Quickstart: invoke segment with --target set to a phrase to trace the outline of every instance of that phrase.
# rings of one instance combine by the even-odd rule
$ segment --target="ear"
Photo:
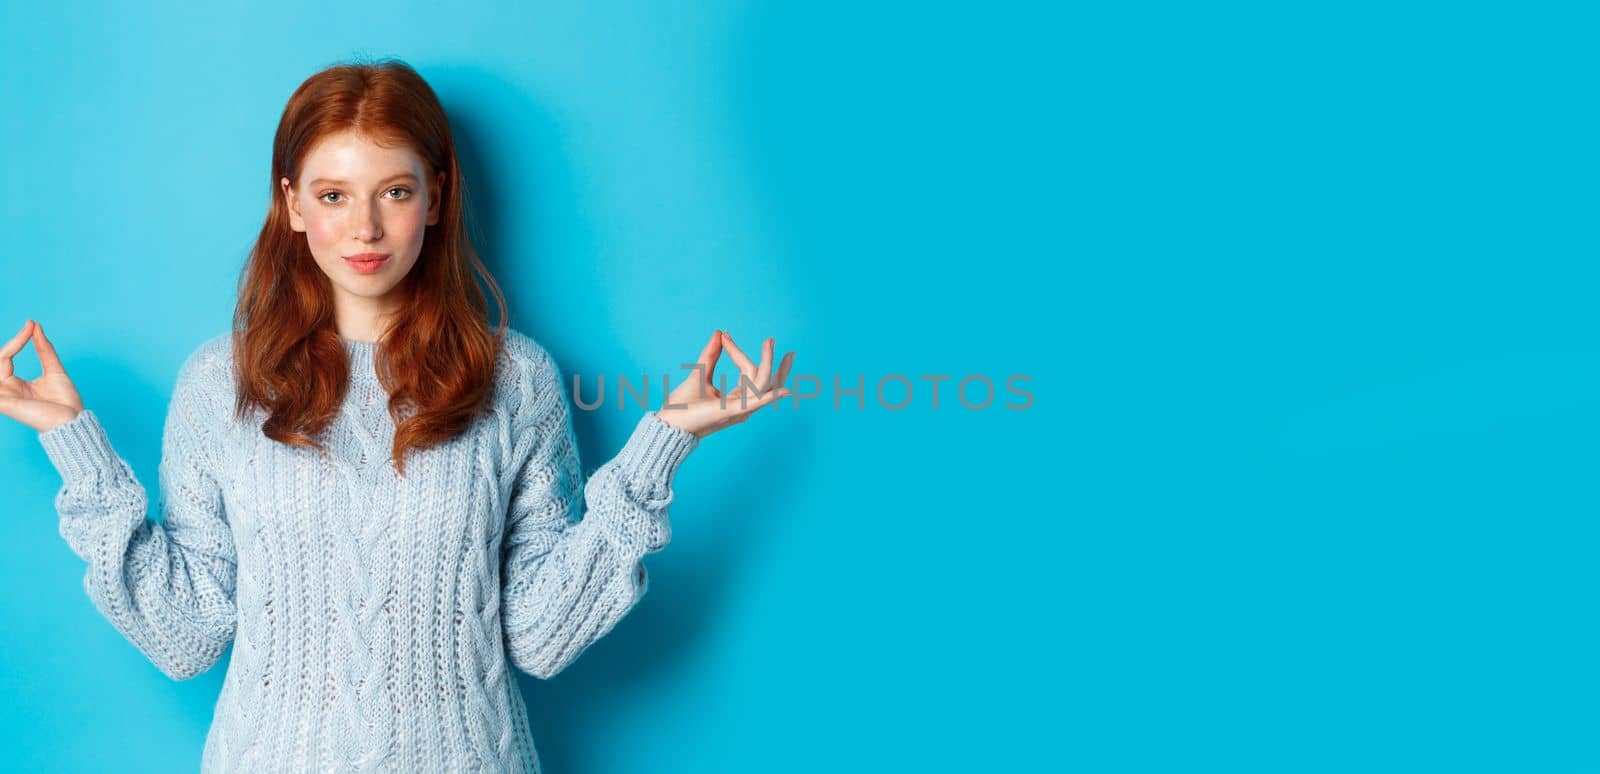
[[[299,232],[306,232],[306,227],[299,207],[297,195],[286,176],[280,179],[280,187],[284,196],[292,230]]]
[[[429,194],[429,208],[427,216],[426,225],[437,225],[441,203],[441,197],[444,180],[444,172],[439,172]]]

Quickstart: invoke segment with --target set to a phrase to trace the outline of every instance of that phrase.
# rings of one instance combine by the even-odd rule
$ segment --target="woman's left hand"
[[[784,385],[795,353],[786,353],[776,374],[772,373],[775,339],[769,338],[764,341],[761,363],[757,366],[738,348],[726,332],[717,330],[700,354],[695,372],[674,388],[657,414],[665,422],[702,438],[726,427],[746,421],[754,412],[792,394]],[[724,395],[712,385],[711,376],[725,346],[740,372],[737,388]]]

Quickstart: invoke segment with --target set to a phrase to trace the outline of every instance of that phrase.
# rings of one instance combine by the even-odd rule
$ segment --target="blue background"
[[[1579,4],[1174,4],[982,5],[670,2],[199,6],[124,16],[94,4],[7,2],[0,23],[4,103],[0,334],[40,319],[123,456],[153,486],[165,403],[184,356],[228,325],[238,271],[266,210],[271,135],[288,94],[316,69],[356,54],[403,57],[431,81],[451,113],[483,224],[482,250],[513,303],[512,324],[546,344],[568,372],[658,374],[693,356],[715,326],[752,348],[770,334],[804,374],[867,380],[866,409],[831,408],[831,385],[799,411],[770,410],[706,441],[679,473],[672,546],[650,558],[651,593],[619,627],[551,682],[522,677],[542,761],[554,772],[939,771],[1213,771],[1600,772],[1600,639],[1595,620],[1600,363],[1596,335],[1596,19]],[[176,771],[196,768],[225,664],[190,682],[169,682],[91,608],[51,506],[59,480],[28,427],[1,424],[0,764],[35,771]],[[934,411],[923,374],[1030,375],[1031,408],[964,410],[945,386]],[[586,470],[614,455],[640,410],[577,412]],[[887,374],[908,374],[918,389],[906,410],[883,409],[871,387]],[[19,375],[38,374],[31,348],[18,358]]]

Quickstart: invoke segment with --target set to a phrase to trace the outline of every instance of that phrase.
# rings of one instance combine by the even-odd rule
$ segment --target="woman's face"
[[[304,159],[298,182],[280,178],[293,230],[306,233],[310,250],[320,268],[330,279],[341,314],[357,310],[380,314],[392,311],[393,298],[388,295],[408,274],[420,254],[427,226],[437,224],[443,173],[429,181],[427,163],[407,146],[384,148],[357,134],[349,131],[328,136],[316,144]],[[360,257],[385,256],[381,262],[359,262]]]

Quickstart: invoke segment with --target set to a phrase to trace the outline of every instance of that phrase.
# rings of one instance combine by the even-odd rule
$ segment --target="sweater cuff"
[[[49,459],[67,484],[95,475],[99,471],[114,470],[117,466],[118,457],[96,415],[90,409],[83,409],[75,418],[39,434],[38,437]]]
[[[660,482],[670,486],[676,471],[683,461],[698,445],[699,438],[693,434],[671,425],[659,417],[655,411],[649,411],[641,418],[617,457],[617,463],[629,479]]]

